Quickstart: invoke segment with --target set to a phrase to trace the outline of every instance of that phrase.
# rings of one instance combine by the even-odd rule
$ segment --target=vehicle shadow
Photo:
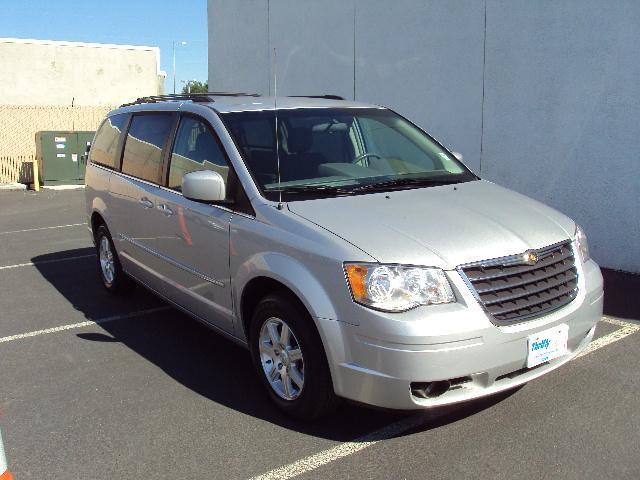
[[[604,282],[605,293],[604,300],[604,314],[630,320],[640,321],[640,297],[634,293],[640,291],[640,275],[603,268],[602,271]]]
[[[50,261],[85,256],[94,252],[91,247],[38,256],[31,259],[42,276],[68,301],[88,319],[97,322],[105,333],[83,332],[75,334],[79,341],[121,343],[161,369],[174,380],[202,396],[226,407],[304,434],[339,441],[349,441],[411,415],[422,416],[412,429],[399,435],[408,434],[417,430],[424,431],[455,422],[498,404],[516,391],[511,391],[480,400],[421,413],[378,410],[346,403],[333,415],[320,421],[307,423],[288,418],[272,407],[256,377],[247,351],[179,311],[171,307],[148,314],[116,320],[109,320],[115,316],[167,305],[142,287],[135,287],[127,295],[115,296],[108,294],[100,284],[95,259],[88,257],[62,262]],[[366,441],[376,440],[375,436],[366,436]]]

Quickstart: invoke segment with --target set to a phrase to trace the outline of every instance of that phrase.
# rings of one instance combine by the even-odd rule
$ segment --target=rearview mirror
[[[461,153],[454,151],[450,153],[459,161],[463,161],[463,155]]]
[[[184,197],[192,200],[204,202],[217,202],[224,201],[226,197],[226,191],[224,179],[218,172],[206,170],[187,173],[183,176],[182,183],[182,193]]]

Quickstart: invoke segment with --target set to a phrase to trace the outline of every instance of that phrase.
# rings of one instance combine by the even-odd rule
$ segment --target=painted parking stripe
[[[630,322],[621,320],[617,318],[605,316],[603,316],[601,320],[607,323],[621,327],[625,328],[640,329],[640,325],[635,324]]]
[[[392,438],[412,429],[417,428],[425,422],[425,417],[421,414],[415,414],[368,434],[337,446],[309,456],[285,466],[280,467],[263,474],[253,477],[249,480],[286,480],[316,469],[322,466],[345,457],[349,456],[374,445],[378,442]],[[621,327],[615,331],[591,342],[585,350],[574,358],[578,358],[617,341],[639,331],[640,326],[610,317],[602,317],[601,321]]]
[[[249,480],[286,480],[316,469],[322,466],[339,459],[356,453],[369,447],[374,445],[380,441],[392,438],[412,429],[420,426],[425,423],[427,417],[422,413],[417,413],[365,435],[323,451],[309,456],[290,464],[252,478]]]
[[[611,344],[639,331],[640,330],[640,326],[632,323],[609,317],[603,317],[601,321],[614,325],[622,327],[608,334],[594,340],[578,355],[574,358],[578,358],[593,352],[603,347]]]
[[[98,325],[113,321],[126,319],[134,317],[147,315],[170,309],[172,307],[166,306],[159,307],[143,310],[107,317],[93,321],[86,321],[73,324],[69,324],[20,334],[3,337],[0,337],[0,343],[5,343],[34,337],[44,335],[81,328],[94,325]]]
[[[95,254],[88,254],[86,255],[76,256],[57,259],[46,260],[35,262],[30,262],[12,265],[4,266],[0,266],[0,270],[12,269],[17,268],[31,266],[36,266],[53,263],[60,262],[69,261],[87,258],[91,257],[95,257]]]
[[[0,232],[0,235],[4,235],[18,233],[31,232],[44,230],[55,229],[66,228],[80,226],[86,226],[86,223],[77,223],[75,224],[69,224],[54,226],[42,227],[27,229],[10,231]]]

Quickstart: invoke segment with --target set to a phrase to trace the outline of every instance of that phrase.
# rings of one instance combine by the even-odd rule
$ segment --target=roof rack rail
[[[206,92],[205,95],[218,96],[242,96],[259,97],[260,95],[256,93],[236,92]]]
[[[171,94],[140,97],[133,102],[122,104],[121,107],[123,107],[147,103],[154,103],[166,101],[182,101],[203,102],[213,102],[212,96],[249,96],[256,97],[259,95],[254,93],[214,92],[203,92],[201,93]]]
[[[340,100],[345,100],[345,98],[341,96],[332,94],[325,94],[323,95],[292,95],[288,97],[293,98],[316,98],[321,99]]]

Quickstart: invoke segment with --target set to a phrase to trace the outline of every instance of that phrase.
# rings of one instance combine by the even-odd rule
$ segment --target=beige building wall
[[[32,170],[29,162],[36,156],[35,134],[39,131],[59,130],[64,131],[95,131],[109,111],[117,107],[116,105],[92,106],[41,106],[19,105],[0,105],[0,183],[19,182],[28,183],[32,182]],[[25,161],[28,165],[22,165]]]
[[[143,96],[163,94],[164,78],[159,69],[159,47],[137,46],[0,38],[0,105],[52,105],[79,106],[118,105]]]
[[[23,156],[34,155],[36,150],[35,141],[35,134],[39,131],[61,130],[66,131],[95,131],[110,110],[115,109],[116,105],[108,106],[30,106],[0,105],[0,156]]]

